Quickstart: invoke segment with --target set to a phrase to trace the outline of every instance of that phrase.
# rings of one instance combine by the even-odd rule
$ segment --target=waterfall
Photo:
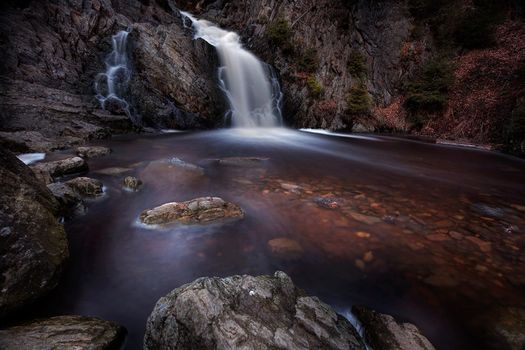
[[[221,29],[209,21],[197,19],[188,13],[180,11],[184,19],[189,19],[195,32],[195,39],[201,38],[216,48],[222,66],[218,70],[220,87],[228,100],[230,108],[229,113],[233,127],[273,127],[282,125],[281,108],[282,95],[276,74],[269,65],[261,61],[254,55],[242,47],[238,34]]]
[[[130,111],[130,107],[128,103],[124,98],[131,76],[131,72],[127,49],[127,45],[128,31],[120,31],[112,36],[112,51],[105,60],[106,72],[98,74],[95,80],[95,86],[96,96],[100,103],[103,109],[116,110],[125,112],[135,124],[139,123]]]

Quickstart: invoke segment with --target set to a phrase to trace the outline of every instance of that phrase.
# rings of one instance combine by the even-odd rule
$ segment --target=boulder
[[[71,208],[77,207],[82,203],[82,199],[80,195],[71,187],[64,183],[52,183],[47,185],[48,188],[59,203],[60,205],[60,212],[65,213],[69,212]]]
[[[364,335],[366,342],[370,345],[372,349],[391,350],[436,350],[429,341],[419,330],[416,326],[410,323],[403,323],[398,321],[389,315],[379,313],[361,306],[353,306],[352,311],[364,327]]]
[[[131,176],[128,176],[124,178],[123,183],[124,188],[133,191],[138,191],[139,189],[142,185],[143,184],[141,180],[135,177]]]
[[[140,215],[140,219],[143,223],[151,225],[162,224],[167,224],[177,222],[186,224],[199,223],[205,223],[225,219],[239,219],[244,217],[244,213],[242,209],[235,204],[227,202],[218,197],[202,197],[183,202],[175,202],[167,203],[152,209],[144,210]]]
[[[48,189],[35,176],[31,170],[13,155],[0,147],[0,226],[0,318],[16,308],[29,304],[55,287],[57,283],[65,261],[68,257],[68,247],[66,235],[62,226],[57,221],[54,215],[58,208],[58,203]]]
[[[78,147],[76,151],[78,156],[82,157],[83,158],[92,158],[99,157],[107,155],[111,153],[111,149],[106,147],[98,146],[91,146],[89,147]]]
[[[31,167],[37,177],[43,181],[47,184],[51,182],[56,178],[66,175],[84,172],[88,170],[88,166],[84,159],[77,157],[72,157],[64,159],[55,161],[45,162],[41,162]]]
[[[22,349],[33,350],[76,349],[119,349],[124,339],[126,332],[125,328],[114,323],[96,318],[72,315],[58,316],[35,321],[22,325],[11,327],[0,331],[0,348],[6,350],[17,350]]]
[[[191,348],[210,349],[365,349],[364,344],[350,322],[316,297],[311,297],[303,294],[285,273],[278,271],[272,276],[235,276],[223,278],[200,278],[176,289],[158,301],[148,320],[144,342],[144,349],[187,349]]]
[[[95,197],[99,196],[103,194],[103,184],[100,180],[94,179],[87,177],[78,177],[73,179],[66,182],[66,185],[72,188],[76,192],[82,196]]]

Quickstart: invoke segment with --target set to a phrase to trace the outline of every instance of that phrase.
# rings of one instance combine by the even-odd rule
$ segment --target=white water
[[[106,72],[98,74],[95,80],[95,84],[96,96],[100,103],[103,109],[108,108],[108,104],[116,105],[124,111],[133,122],[137,122],[130,112],[129,103],[122,97],[126,90],[131,77],[131,73],[127,50],[127,40],[129,32],[125,31],[120,31],[112,37],[112,51],[107,58],[105,62],[106,68]]]
[[[28,165],[44,159],[45,157],[45,153],[24,153],[26,154],[21,154],[17,155],[17,158],[23,162],[24,164]]]
[[[273,127],[282,125],[282,120],[280,108],[282,94],[278,82],[270,66],[262,62],[255,56],[243,48],[238,35],[234,32],[229,32],[218,27],[209,21],[197,19],[187,12],[180,12],[184,17],[189,19],[195,32],[195,39],[201,38],[216,48],[222,65],[218,71],[220,85],[228,100],[230,107],[231,122],[234,127]]]

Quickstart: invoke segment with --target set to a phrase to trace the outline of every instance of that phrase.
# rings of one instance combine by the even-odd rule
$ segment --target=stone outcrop
[[[0,291],[0,318],[16,308],[29,304],[55,287],[57,283],[65,261],[68,257],[68,248],[66,235],[62,226],[57,221],[54,215],[57,210],[58,204],[44,184],[37,180],[33,172],[13,155],[4,149],[0,147],[0,186],[2,190],[0,194],[0,283],[2,287]]]
[[[242,209],[235,204],[227,202],[220,198],[216,197],[202,197],[184,202],[177,202],[167,203],[155,208],[143,211],[140,215],[140,220],[144,223],[149,225],[166,224],[177,222],[185,224],[204,223],[225,219],[237,219],[245,217]]]
[[[66,175],[74,174],[88,171],[88,166],[86,162],[83,158],[77,157],[71,157],[64,159],[55,161],[43,162],[38,163],[35,165],[31,166],[31,168],[37,177],[45,183],[48,184],[52,182],[57,178]]]
[[[235,276],[223,278],[202,278],[178,288],[159,300],[148,320],[144,342],[144,349],[186,349],[190,348],[209,349],[241,348],[248,349],[366,349],[356,331],[348,321],[317,298],[304,295],[300,290],[296,288],[289,277],[284,272],[277,272],[272,276]]]
[[[361,306],[355,306],[351,309],[364,327],[364,334],[366,342],[374,349],[391,350],[405,349],[416,350],[436,350],[428,340],[419,330],[416,326],[410,323],[403,323],[398,321],[389,315],[379,313]]]
[[[102,350],[119,349],[125,337],[126,331],[123,327],[112,322],[106,321],[91,317],[70,315],[66,316],[58,316],[0,330],[0,348],[6,350],[18,350],[22,349],[33,350],[76,349],[95,349]]]

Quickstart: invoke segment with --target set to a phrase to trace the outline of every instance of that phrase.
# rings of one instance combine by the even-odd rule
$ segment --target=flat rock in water
[[[103,183],[99,180],[87,177],[78,177],[73,179],[66,182],[65,184],[70,187],[76,192],[82,196],[95,197],[103,195]]]
[[[67,316],[58,316],[35,321],[27,324],[11,327],[0,331],[0,348],[4,350],[44,350],[67,349],[118,349],[123,342],[126,332],[125,328],[112,322],[106,321],[91,317],[69,315]]]
[[[361,306],[353,306],[352,311],[356,316],[364,327],[365,339],[372,349],[391,350],[436,350],[429,341],[419,330],[416,326],[410,323],[403,323],[399,322],[389,315],[379,313]]]
[[[364,350],[365,347],[357,332],[347,319],[335,312],[332,308],[315,297],[306,296],[294,285],[291,279],[283,272],[277,272],[272,276],[235,276],[223,278],[202,278],[178,288],[159,300],[148,320],[144,342],[144,349],[228,349],[335,349]]]
[[[79,157],[72,157],[61,160],[46,162],[41,162],[31,167],[37,177],[46,183],[46,184],[52,182],[55,178],[66,175],[84,172],[88,170],[88,166],[84,159]]]
[[[222,219],[243,218],[244,214],[243,210],[235,204],[227,202],[218,197],[201,197],[189,201],[181,202],[175,202],[167,203],[155,208],[143,211],[140,215],[140,219],[143,223],[151,225],[162,224],[167,224],[177,222],[186,224],[197,223],[205,223]]]
[[[98,146],[85,146],[83,147],[78,147],[76,151],[77,151],[77,155],[83,158],[92,158],[99,157],[107,155],[111,153],[111,149],[106,147]]]
[[[12,154],[0,147],[0,247],[2,254],[0,261],[0,318],[19,307],[29,304],[55,287],[58,281],[65,262],[69,256],[67,239],[63,227],[55,218],[59,205],[49,190],[42,182],[38,181],[33,172]]]
[[[106,168],[94,171],[96,173],[105,175],[114,176],[120,175],[124,173],[132,171],[132,169],[123,167],[109,167],[111,168]]]

